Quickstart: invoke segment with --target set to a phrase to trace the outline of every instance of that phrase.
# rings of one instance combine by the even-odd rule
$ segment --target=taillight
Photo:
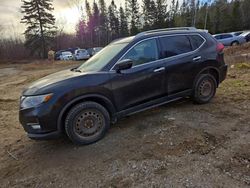
[[[224,48],[225,48],[223,44],[222,43],[218,43],[216,49],[218,53],[219,53],[223,52]]]

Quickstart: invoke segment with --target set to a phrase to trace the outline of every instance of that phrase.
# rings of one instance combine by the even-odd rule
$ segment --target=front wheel
[[[216,80],[215,80],[214,76],[213,76],[209,74],[202,74],[197,80],[193,90],[193,98],[194,102],[195,102],[199,104],[204,104],[210,102],[211,100],[214,96],[216,92],[217,84]]]
[[[66,118],[65,123],[65,130],[68,136],[73,143],[81,145],[94,143],[104,137],[106,133],[110,126],[110,118],[109,114],[105,108],[99,104],[94,102],[84,102],[77,105],[71,109]]]

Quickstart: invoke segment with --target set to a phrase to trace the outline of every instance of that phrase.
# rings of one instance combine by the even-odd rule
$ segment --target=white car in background
[[[212,36],[216,39],[217,39],[217,41],[221,43],[225,46],[234,46],[246,43],[246,39],[242,36],[238,35],[240,36],[237,36],[233,33],[223,33],[221,34],[217,34]]]
[[[250,31],[245,31],[239,36],[243,36],[246,40],[248,42],[250,42]]]
[[[63,52],[62,52],[60,56],[60,60],[67,60],[65,61],[69,60],[73,60],[73,54],[71,52],[67,51]]]
[[[103,49],[102,47],[97,47],[93,48],[92,56],[93,56]]]
[[[78,49],[80,50],[76,50],[75,53],[75,60],[86,60],[90,58],[90,56],[87,50],[83,49]]]

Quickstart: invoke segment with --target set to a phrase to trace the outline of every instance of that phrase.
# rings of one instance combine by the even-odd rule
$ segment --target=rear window
[[[191,35],[189,36],[192,46],[193,46],[193,50],[195,50],[199,48],[204,42],[204,40],[201,36],[197,35]]]
[[[166,58],[171,57],[182,54],[193,51],[192,50],[192,49],[190,41],[188,37],[184,35],[180,35],[176,36],[168,36],[160,38],[160,42],[162,47],[162,51],[161,54],[162,58]]]

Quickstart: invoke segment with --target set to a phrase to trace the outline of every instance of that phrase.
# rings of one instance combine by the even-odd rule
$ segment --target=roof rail
[[[194,27],[176,27],[172,28],[168,28],[160,29],[145,31],[140,33],[135,36],[135,38],[137,38],[147,34],[150,34],[160,32],[168,31],[181,30],[196,30],[196,28]]]

